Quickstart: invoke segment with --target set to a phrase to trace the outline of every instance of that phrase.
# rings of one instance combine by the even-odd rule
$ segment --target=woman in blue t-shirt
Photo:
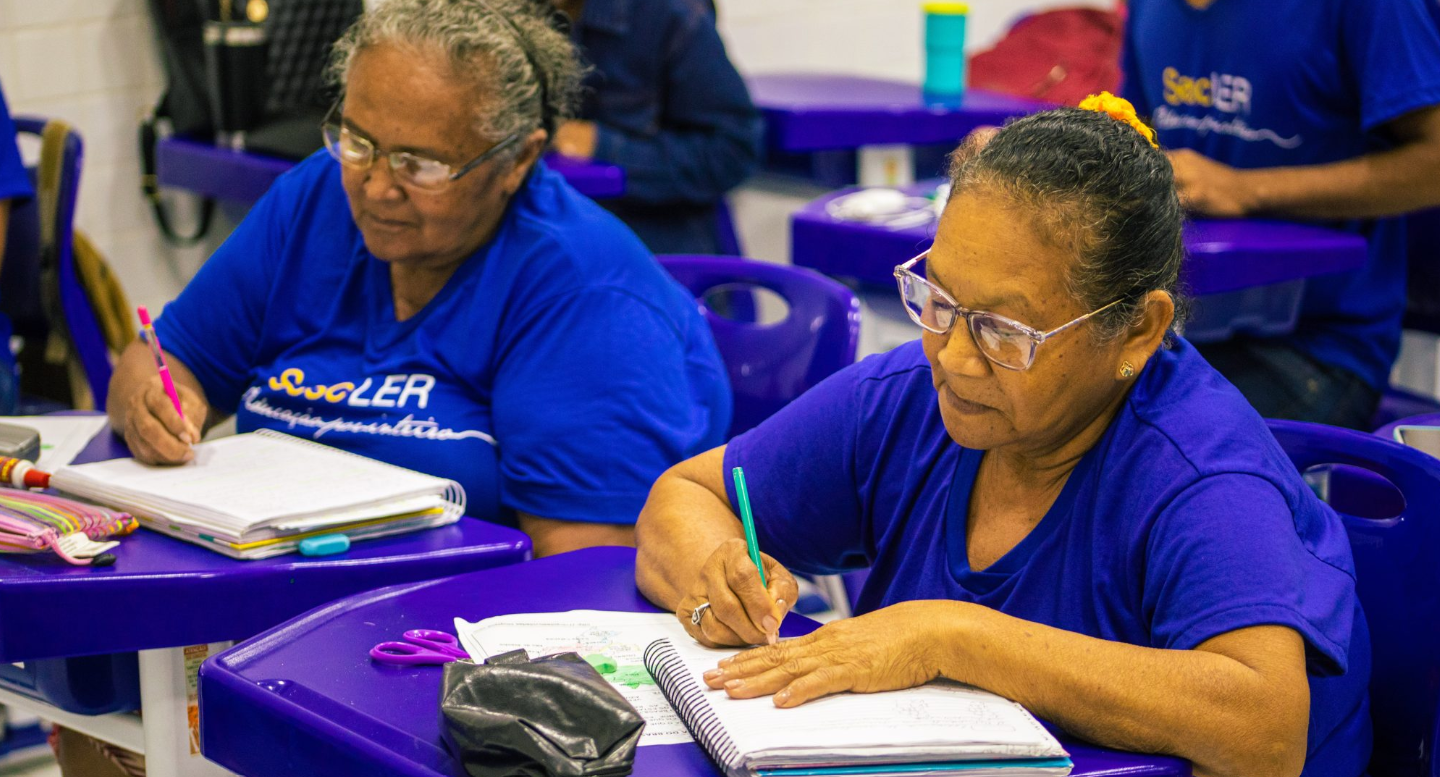
[[[894,690],[945,677],[994,690],[1079,736],[1111,747],[1181,755],[1202,775],[1360,775],[1369,756],[1368,635],[1356,597],[1349,544],[1339,518],[1309,491],[1254,409],[1175,334],[1182,217],[1169,164],[1127,103],[1101,100],[1101,112],[1064,108],[1015,121],[983,144],[972,140],[957,153],[951,175],[954,192],[931,250],[896,269],[903,300],[925,332],[921,341],[866,360],[837,374],[747,434],[673,468],[655,485],[638,524],[640,588],[707,645],[745,645],[770,641],[797,592],[789,568],[819,575],[870,566],[855,617],[727,660],[705,677],[738,699],[774,694],[774,704],[788,708],[833,692]],[[745,548],[728,472],[744,467],[770,586],[763,589]]]
[[[325,125],[326,148],[281,177],[155,324],[186,411],[183,421],[166,397],[145,344],[135,343],[124,353],[109,391],[109,415],[137,457],[150,462],[183,462],[203,429],[234,413],[241,431],[269,427],[458,481],[467,491],[469,515],[514,524],[531,534],[538,556],[596,544],[633,544],[633,522],[654,479],[670,465],[720,443],[728,423],[730,400],[725,370],[693,298],[665,274],[634,234],[537,160],[558,123],[567,116],[578,90],[579,70],[570,40],[548,24],[548,9],[530,0],[391,0],[361,18],[336,46],[334,64],[344,94]]]

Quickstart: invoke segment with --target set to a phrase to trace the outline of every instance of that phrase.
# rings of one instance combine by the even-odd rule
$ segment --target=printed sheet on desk
[[[661,637],[694,642],[671,614],[577,610],[568,612],[504,615],[472,623],[456,617],[455,626],[462,644],[476,662],[481,662],[488,656],[523,648],[533,657],[573,651],[597,664],[602,673],[636,709],[647,722],[640,746],[689,742],[693,740],[644,667],[642,656],[647,646]],[[736,650],[712,650],[716,663]]]

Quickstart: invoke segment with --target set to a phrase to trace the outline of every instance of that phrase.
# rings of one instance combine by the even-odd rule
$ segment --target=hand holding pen
[[[776,643],[780,623],[798,596],[798,585],[789,571],[773,558],[759,551],[743,472],[738,472],[735,479],[738,506],[745,539],[734,538],[721,543],[706,561],[690,591],[677,608],[687,631],[701,643],[713,647]]]
[[[192,445],[200,440],[199,424],[203,423],[207,410],[205,400],[187,386],[175,384],[146,307],[141,306],[138,311],[142,327],[141,335],[149,347],[156,366],[156,375],[130,397],[122,433],[133,454],[141,461],[154,464],[175,464],[187,462],[193,458]]]

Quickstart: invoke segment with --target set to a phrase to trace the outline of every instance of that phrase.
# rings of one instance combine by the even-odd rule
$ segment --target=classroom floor
[[[0,764],[0,777],[60,777],[61,773],[58,765],[52,755],[44,751],[39,751],[32,755],[12,762],[8,760]]]

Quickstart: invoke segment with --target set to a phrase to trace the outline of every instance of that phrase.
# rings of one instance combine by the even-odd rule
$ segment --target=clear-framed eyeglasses
[[[336,102],[327,114],[321,126],[325,146],[330,155],[346,167],[358,170],[368,169],[380,155],[385,157],[394,176],[402,184],[426,191],[439,191],[513,145],[521,138],[520,133],[513,133],[483,153],[457,169],[446,163],[404,151],[380,152],[373,141],[343,125],[340,120],[340,103]]]
[[[913,268],[928,257],[929,250],[896,267],[894,273],[902,300],[910,317],[926,331],[942,335],[949,333],[960,319],[964,319],[975,345],[986,358],[999,367],[1022,372],[1032,366],[1038,347],[1047,340],[1122,302],[1117,300],[1049,331],[1041,331],[1004,316],[986,311],[972,311],[961,306],[946,292],[915,272]]]

